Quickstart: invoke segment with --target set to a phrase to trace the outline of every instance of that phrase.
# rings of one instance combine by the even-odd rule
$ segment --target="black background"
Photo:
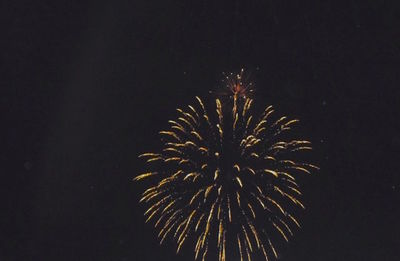
[[[257,103],[274,104],[280,113],[301,118],[304,134],[314,142],[316,162],[322,170],[304,182],[306,212],[302,218],[303,227],[281,252],[281,260],[400,260],[399,188],[400,50],[399,13],[394,1],[339,0],[325,1],[139,1],[131,0],[108,3],[72,1],[20,1],[1,5],[2,38],[1,59],[1,102],[3,114],[1,156],[2,163],[0,231],[0,260],[193,260],[192,251],[188,248],[176,257],[173,245],[159,246],[152,226],[144,223],[143,208],[137,202],[143,187],[130,180],[143,170],[143,163],[137,160],[137,154],[158,147],[158,133],[175,114],[176,107],[192,103],[195,95],[206,96],[208,91],[220,86],[221,72],[249,68],[257,89]]]

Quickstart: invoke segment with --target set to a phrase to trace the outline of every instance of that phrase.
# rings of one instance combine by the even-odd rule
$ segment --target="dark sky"
[[[195,95],[203,96],[220,85],[221,72],[249,68],[257,89],[256,102],[267,105],[274,104],[281,113],[301,118],[304,133],[315,145],[315,161],[321,168],[320,172],[304,181],[306,211],[302,217],[303,227],[281,252],[281,260],[289,261],[384,260],[400,261],[400,180],[399,176],[400,144],[400,42],[399,11],[393,1],[358,0],[296,1],[267,0],[261,1],[148,1],[140,0],[100,2],[101,1],[17,1],[1,5],[1,22],[4,27],[1,33],[1,96],[3,140],[1,147],[2,177],[0,227],[0,260],[105,260],[193,260],[192,250],[186,249],[177,257],[171,243],[160,247],[152,226],[144,223],[143,208],[137,202],[143,187],[130,181],[143,169],[143,163],[137,160],[137,155],[158,145],[157,133],[175,113],[176,107],[192,103]]]

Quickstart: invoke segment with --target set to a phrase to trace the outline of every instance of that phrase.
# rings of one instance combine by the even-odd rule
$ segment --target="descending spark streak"
[[[243,255],[241,242],[238,234],[237,236],[238,246],[241,259],[241,261],[243,261]]]
[[[262,251],[266,260],[267,261],[269,261],[269,259],[266,251],[263,244],[261,244]]]
[[[134,181],[136,181],[152,176],[158,174],[157,172],[147,172],[149,173],[145,173],[138,176],[134,178]]]
[[[275,116],[273,106],[268,106],[259,117],[254,115],[254,100],[250,98],[252,90],[241,73],[227,76],[227,89],[231,100],[222,95],[205,104],[201,98],[196,96],[197,105],[189,105],[183,109],[177,109],[178,116],[169,122],[170,128],[159,132],[164,147],[158,153],[148,152],[139,155],[148,164],[148,170],[132,179],[136,181],[152,181],[150,187],[144,191],[139,201],[149,205],[145,212],[146,222],[154,221],[154,227],[159,230],[160,245],[168,237],[176,241],[178,253],[183,247],[184,243],[193,238],[195,259],[205,260],[207,256],[215,253],[212,249],[213,243],[220,261],[228,259],[231,245],[226,242],[233,242],[240,256],[240,260],[250,260],[257,251],[268,261],[271,256],[278,257],[277,251],[272,243],[272,239],[281,237],[287,242],[294,233],[293,227],[301,227],[294,214],[297,209],[305,209],[301,200],[302,192],[296,180],[303,175],[319,169],[317,166],[304,162],[299,162],[296,155],[310,151],[312,147],[310,141],[294,138],[290,139],[286,138],[299,120]]]

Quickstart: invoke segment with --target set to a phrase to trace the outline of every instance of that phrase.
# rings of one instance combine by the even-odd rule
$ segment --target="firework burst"
[[[276,117],[272,106],[267,107],[257,119],[253,114],[253,99],[249,98],[252,85],[243,83],[242,72],[237,75],[230,75],[226,79],[230,99],[217,98],[207,105],[197,96],[195,105],[190,105],[185,109],[177,109],[178,113],[177,119],[169,121],[171,128],[159,132],[163,142],[161,152],[150,152],[140,155],[148,164],[148,171],[136,177],[135,181],[149,179],[150,187],[144,192],[140,201],[146,203],[148,208],[145,214],[147,221],[153,220],[161,243],[169,236],[177,243],[177,253],[190,238],[193,243],[195,259],[205,260],[214,247],[220,261],[225,261],[228,249],[231,253],[234,249],[241,260],[251,260],[252,253],[258,251],[268,260],[271,256],[278,257],[273,241],[279,237],[286,241],[293,235],[294,229],[300,225],[294,214],[295,210],[305,208],[300,199],[302,194],[297,179],[299,175],[311,173],[317,166],[296,160],[297,154],[303,151],[311,150],[311,142],[304,140],[294,139],[287,135],[298,120],[285,117]]]

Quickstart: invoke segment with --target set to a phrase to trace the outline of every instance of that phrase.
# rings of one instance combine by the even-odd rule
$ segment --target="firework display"
[[[152,220],[162,244],[168,237],[176,241],[177,253],[186,244],[193,245],[195,259],[206,260],[208,256],[215,256],[221,261],[237,255],[242,260],[251,260],[253,253],[258,252],[267,260],[278,255],[274,241],[280,238],[288,241],[300,224],[294,213],[304,208],[300,198],[302,193],[297,179],[303,175],[311,174],[317,167],[304,161],[300,155],[305,151],[312,150],[310,141],[294,138],[291,130],[299,120],[275,115],[273,106],[268,106],[259,116],[254,113],[251,84],[244,83],[243,70],[237,75],[228,75],[225,80],[229,94],[206,100],[196,97],[194,105],[190,105],[185,109],[179,109],[177,118],[169,121],[170,129],[160,131],[162,143],[159,152],[147,152],[139,156],[146,162],[146,172],[134,178],[135,181],[148,180],[149,186],[144,192],[140,201],[146,204],[146,222]]]

